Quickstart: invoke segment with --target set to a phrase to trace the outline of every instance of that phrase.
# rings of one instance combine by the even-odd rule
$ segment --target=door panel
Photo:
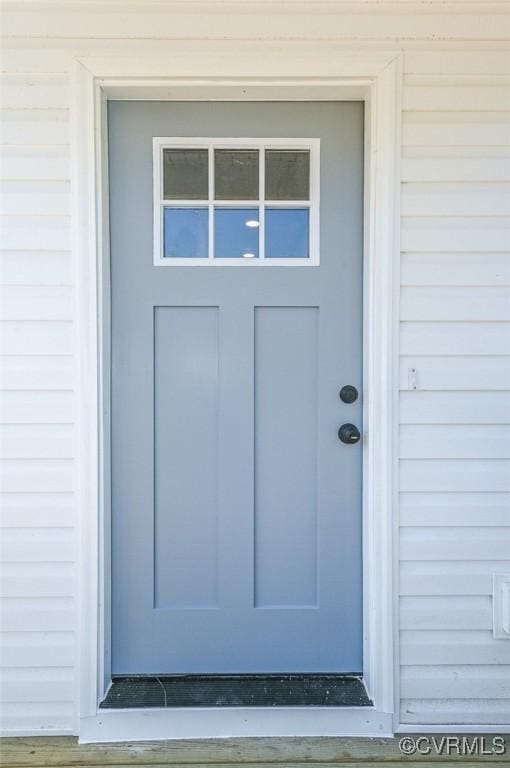
[[[217,478],[218,426],[218,307],[155,307],[155,358],[154,373],[155,421],[154,590],[154,607],[158,609],[212,607],[217,605],[217,532],[218,517]]]
[[[340,387],[352,383],[362,393],[363,104],[359,103],[218,103],[110,102],[109,120],[112,334],[112,668],[116,674],[191,672],[360,672],[362,661],[361,502],[361,445],[343,445],[336,434],[343,421],[361,426],[361,397],[351,405],[339,401]],[[202,136],[219,137],[320,138],[320,266],[154,266],[152,250],[152,136]],[[274,195],[286,192],[281,157],[274,157]]]
[[[254,442],[255,464],[255,606],[259,608],[282,606],[317,607],[317,463],[318,393],[317,389],[318,307],[256,307],[255,312],[255,429]]]

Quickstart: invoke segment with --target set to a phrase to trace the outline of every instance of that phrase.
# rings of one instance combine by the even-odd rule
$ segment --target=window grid
[[[265,257],[265,204],[261,201],[259,205],[259,257],[263,263]],[[259,154],[259,196],[265,198],[265,147],[260,149]]]
[[[159,169],[159,178],[154,173],[154,231],[160,238],[155,237],[154,250],[154,265],[216,265],[231,266],[243,264],[281,266],[291,264],[295,266],[315,266],[319,264],[319,157],[320,139],[237,139],[227,140],[153,138],[154,170]],[[215,200],[214,178],[215,174],[215,149],[251,149],[259,151],[259,195],[257,199],[243,200]],[[175,149],[195,148],[208,150],[208,199],[164,199],[164,171],[163,150],[168,148]],[[309,195],[308,200],[270,200],[265,197],[265,152],[272,149],[306,151],[310,152]],[[223,258],[214,254],[214,214],[216,208],[247,208],[258,208],[259,214],[258,240],[259,246],[258,258]],[[208,257],[165,257],[163,253],[164,235],[164,209],[173,207],[192,208],[208,208]],[[267,207],[276,208],[304,209],[309,211],[308,257],[295,257],[265,258],[265,212]]]
[[[208,191],[209,197],[208,202],[209,237],[208,244],[208,259],[211,264],[214,260],[214,207],[211,201],[213,201],[215,192],[214,185],[214,150],[212,147],[208,147]]]

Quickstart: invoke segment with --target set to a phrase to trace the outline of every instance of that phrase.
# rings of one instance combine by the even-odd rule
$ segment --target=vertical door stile
[[[253,598],[253,484],[253,306],[240,298],[220,308],[220,345],[219,472],[219,517],[220,535],[219,552],[220,574],[220,601],[225,609],[245,610],[253,605]]]

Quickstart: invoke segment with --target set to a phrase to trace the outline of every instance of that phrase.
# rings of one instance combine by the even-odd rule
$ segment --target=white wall
[[[404,51],[400,425],[400,602],[401,722],[415,724],[510,723],[510,642],[491,639],[491,573],[510,570],[510,236],[510,92],[509,19],[503,3],[374,3],[313,3],[290,10],[277,2],[251,13],[245,0],[236,4],[190,2],[171,13],[159,2],[146,5],[95,2],[35,5],[21,1],[1,4],[3,33],[0,140],[2,331],[0,438],[2,511],[1,656],[2,727],[8,732],[72,732],[76,729],[75,639],[76,635],[74,453],[75,364],[69,173],[69,72],[73,56],[98,53],[139,55],[181,44],[168,38],[216,37],[203,45],[219,46],[223,37],[336,38],[347,45],[401,47]],[[408,368],[417,369],[418,391],[408,390]]]
[[[510,570],[510,325],[510,221],[510,56],[496,53],[495,46],[490,52],[438,54],[410,51],[406,54],[403,106],[402,191],[400,466],[401,721],[408,723],[505,723],[510,721],[510,641],[492,639],[491,573]],[[418,391],[408,391],[408,368],[417,369]]]

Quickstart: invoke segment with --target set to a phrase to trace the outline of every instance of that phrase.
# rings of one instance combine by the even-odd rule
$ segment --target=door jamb
[[[335,51],[334,67],[323,42],[313,77],[262,76],[257,68],[253,78],[230,78],[221,71],[229,64],[222,56],[194,55],[195,77],[188,77],[189,59],[175,60],[80,59],[74,65],[72,169],[73,175],[73,243],[78,320],[76,325],[78,412],[77,462],[78,544],[79,571],[78,590],[79,695],[77,702],[77,728],[81,741],[258,735],[390,735],[398,716],[398,698],[396,534],[399,251],[399,183],[401,58],[397,52],[369,52]],[[109,282],[108,179],[106,133],[106,102],[107,98],[195,100],[364,100],[365,108],[364,339],[363,560],[364,680],[375,707],[371,708],[304,708],[304,714],[290,708],[101,711],[97,708],[110,680],[108,555],[110,544],[109,515],[109,365]],[[282,59],[266,59],[262,53],[253,67],[277,71]],[[293,49],[290,42],[279,51],[292,58]]]

